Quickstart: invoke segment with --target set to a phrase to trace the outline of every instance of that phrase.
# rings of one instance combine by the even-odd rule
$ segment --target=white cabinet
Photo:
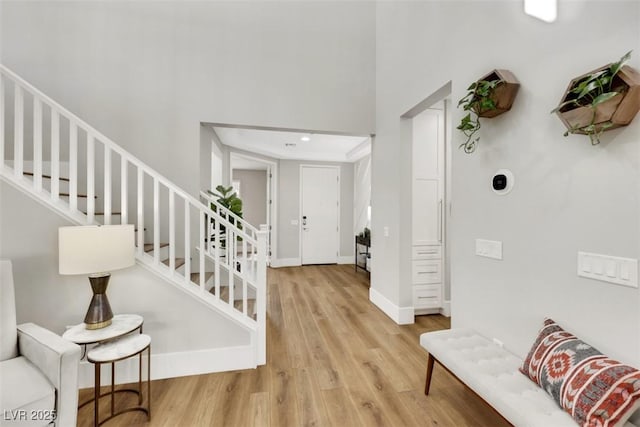
[[[437,312],[443,306],[443,253],[443,221],[444,171],[444,110],[428,109],[413,118],[412,159],[412,285],[414,313],[419,314]]]

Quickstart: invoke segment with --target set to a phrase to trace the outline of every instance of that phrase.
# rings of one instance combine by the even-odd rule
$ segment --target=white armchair
[[[75,426],[77,419],[78,391],[78,371],[80,356],[80,347],[43,328],[31,323],[16,325],[15,299],[13,278],[11,261],[0,259],[0,426],[58,426],[62,427]]]

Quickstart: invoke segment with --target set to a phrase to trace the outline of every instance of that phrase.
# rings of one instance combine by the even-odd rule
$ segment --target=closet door
[[[412,219],[413,245],[441,245],[442,241],[443,188],[444,166],[444,115],[442,110],[428,109],[413,118],[413,146]]]
[[[443,301],[443,238],[443,225],[444,165],[445,158],[444,153],[444,110],[428,109],[413,118],[412,171],[412,277],[414,313],[419,314],[430,313],[439,310]]]

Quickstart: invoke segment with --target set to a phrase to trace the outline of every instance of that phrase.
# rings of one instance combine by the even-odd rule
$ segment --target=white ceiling
[[[212,126],[223,144],[247,151],[280,159],[312,160],[321,161],[354,162],[370,152],[370,138],[363,136],[354,136],[332,135],[304,132],[291,131],[251,129],[219,126]],[[303,141],[302,137],[308,137],[309,141]]]

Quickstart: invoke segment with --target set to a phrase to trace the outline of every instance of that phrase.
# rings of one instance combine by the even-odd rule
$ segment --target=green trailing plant
[[[551,111],[551,113],[564,112],[575,108],[584,107],[589,107],[592,111],[591,122],[586,126],[577,125],[567,130],[564,134],[565,137],[578,132],[587,134],[590,138],[592,145],[596,145],[600,143],[600,137],[604,131],[612,127],[614,123],[610,120],[600,123],[595,123],[597,107],[625,91],[626,87],[620,79],[614,79],[626,61],[630,59],[632,51],[629,51],[616,62],[600,70],[594,72],[584,77],[575,83],[568,93],[567,99]]]
[[[222,206],[230,211],[238,217],[243,218],[243,203],[231,186],[226,187],[219,185],[215,188],[216,192],[209,190],[207,192],[217,198],[217,202]],[[226,238],[221,236],[226,236],[226,226],[220,223],[219,227],[221,246],[225,248]],[[242,229],[242,224],[240,223],[235,224],[236,220],[230,216],[222,215],[231,223],[236,225],[240,229]],[[211,202],[211,209],[218,214],[218,206]],[[213,225],[215,230],[215,219],[211,219]],[[214,240],[214,235],[210,237]],[[239,236],[237,240],[242,240]]]
[[[480,139],[476,134],[481,127],[480,116],[482,113],[496,109],[496,105],[495,101],[492,97],[494,90],[502,81],[497,79],[495,80],[480,80],[472,84],[467,88],[468,92],[458,103],[458,109],[461,105],[464,111],[469,112],[461,120],[460,124],[456,127],[466,136],[466,141],[459,146],[468,154],[474,152]]]

